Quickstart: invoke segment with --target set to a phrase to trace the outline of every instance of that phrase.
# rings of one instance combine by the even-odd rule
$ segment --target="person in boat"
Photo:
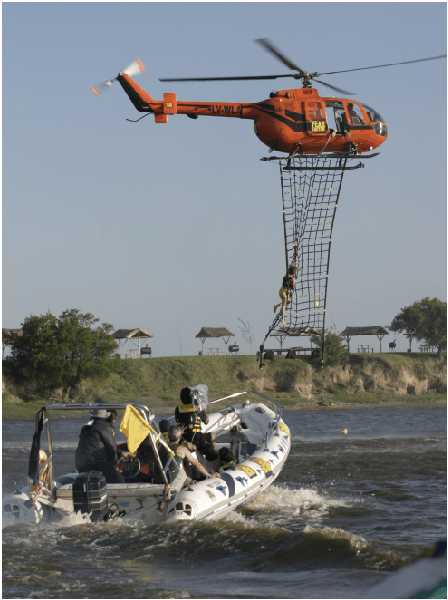
[[[158,427],[162,437],[164,441],[168,444],[169,442],[168,438],[169,422],[167,419],[162,419],[159,423]]]
[[[75,464],[77,471],[82,472],[95,471],[99,471],[103,473],[108,483],[123,483],[125,480],[118,468],[119,452],[115,438],[114,424],[117,414],[115,410],[95,409],[92,413],[92,419],[81,429],[80,436],[75,456]]]
[[[235,457],[233,453],[230,448],[224,446],[224,447],[220,448],[218,453],[219,459],[219,471],[221,472],[229,470],[235,469],[236,463]]]
[[[183,387],[180,392],[180,402],[175,411],[175,417],[177,424],[184,428],[183,438],[188,442],[193,443],[199,451],[210,461],[214,461],[219,457],[214,447],[213,440],[211,434],[202,432],[202,423],[208,424],[208,417],[205,410],[200,410],[197,391],[189,387]]]
[[[210,473],[202,463],[194,457],[192,453],[196,450],[195,445],[184,439],[184,431],[179,427],[173,424],[169,429],[169,439],[170,445],[175,454],[182,462],[187,475],[192,479],[199,480],[203,480],[214,476],[216,473]]]
[[[279,295],[281,302],[274,305],[274,314],[281,306],[281,312],[282,320],[284,320],[285,313],[288,306],[291,301],[293,292],[295,290],[298,268],[298,242],[295,242],[293,248],[293,255],[292,260],[287,269],[286,275],[283,277],[282,286],[279,290]]]
[[[166,476],[170,482],[177,473],[178,468],[168,468],[172,457],[164,444],[158,443],[157,448],[158,456],[160,460],[160,464],[155,453],[153,445],[149,436],[143,440],[137,451],[137,456],[139,463],[139,473],[137,479],[138,482],[153,483],[160,484],[165,483],[165,479],[161,470],[160,465],[165,471]],[[166,441],[169,443],[167,433]]]

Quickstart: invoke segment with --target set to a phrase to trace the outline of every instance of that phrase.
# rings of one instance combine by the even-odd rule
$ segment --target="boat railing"
[[[50,410],[87,411],[102,409],[107,410],[115,409],[116,410],[125,410],[127,405],[129,404],[140,410],[150,422],[155,416],[149,407],[146,405],[137,401],[129,401],[131,402],[119,403],[56,403],[48,404],[44,407],[47,411]]]
[[[253,391],[252,393],[260,398],[263,402],[265,404],[273,411],[275,415],[274,420],[274,426],[276,426],[282,417],[283,413],[283,410],[281,406],[275,402],[272,398],[268,396],[263,392]]]

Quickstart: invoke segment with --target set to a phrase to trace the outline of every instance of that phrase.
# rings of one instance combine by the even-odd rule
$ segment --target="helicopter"
[[[212,102],[180,101],[174,92],[164,92],[162,100],[156,100],[134,80],[134,76],[144,72],[144,63],[138,58],[114,78],[91,87],[93,94],[99,95],[117,80],[137,110],[148,114],[135,120],[127,119],[132,122],[137,122],[152,113],[157,124],[167,123],[170,115],[184,114],[193,119],[204,116],[235,118],[253,120],[255,135],[272,151],[284,152],[291,156],[296,154],[311,155],[326,153],[343,156],[357,155],[369,152],[377,148],[388,138],[388,128],[386,122],[378,112],[366,104],[348,98],[334,97],[322,97],[313,85],[313,81],[340,94],[349,95],[354,94],[317,78],[323,75],[327,75],[429,61],[446,57],[446,54],[404,61],[320,73],[306,71],[291,60],[268,39],[260,38],[256,42],[292,71],[284,74],[211,77],[160,78],[160,82],[186,82],[272,80],[280,78],[291,78],[302,82],[302,87],[283,89],[272,92],[267,99],[255,103],[239,102]]]

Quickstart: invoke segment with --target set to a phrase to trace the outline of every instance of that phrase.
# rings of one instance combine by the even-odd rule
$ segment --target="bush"
[[[13,377],[14,381],[26,387],[29,394],[49,394],[59,389],[63,395],[74,393],[82,378],[102,374],[107,371],[108,358],[117,345],[111,334],[112,326],[107,324],[98,324],[98,319],[90,313],[82,313],[76,309],[65,310],[58,318],[50,313],[27,317],[23,323],[21,334],[10,334],[11,355],[4,363],[9,376]]]
[[[337,334],[333,332],[327,332],[324,337],[324,354],[323,361],[325,366],[333,366],[346,363],[349,357],[348,351],[346,347],[343,343],[342,338]],[[320,364],[320,359],[322,348],[322,338],[318,336],[312,336],[311,341],[319,350],[319,355],[314,360],[314,364],[316,365]]]

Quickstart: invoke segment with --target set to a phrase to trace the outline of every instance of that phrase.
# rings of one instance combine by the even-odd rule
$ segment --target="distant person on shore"
[[[103,473],[108,483],[124,483],[124,478],[118,469],[118,463],[119,453],[116,442],[115,437],[114,425],[117,414],[115,410],[95,409],[92,413],[92,419],[81,429],[80,436],[75,456],[75,464],[78,472],[99,471]]]

